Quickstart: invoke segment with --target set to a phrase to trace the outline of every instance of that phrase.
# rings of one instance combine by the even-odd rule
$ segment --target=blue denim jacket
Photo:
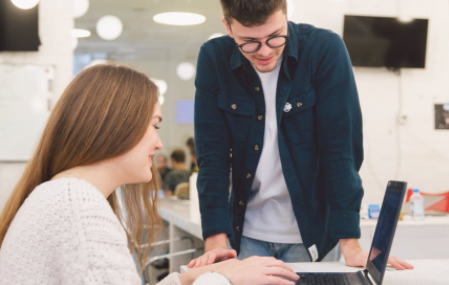
[[[315,245],[318,250],[320,260],[335,246],[340,238],[360,238],[359,213],[363,190],[358,172],[363,161],[362,122],[360,106],[350,60],[343,41],[337,34],[308,25],[288,22],[289,37],[284,50],[277,88],[276,105],[280,159],[284,175],[304,245],[308,248]],[[232,38],[226,36],[208,41],[201,47],[197,66],[195,106],[195,131],[197,158],[199,169],[197,185],[199,194],[203,233],[204,238],[220,233],[226,233],[231,239],[232,246],[238,251],[243,227],[246,205],[263,146],[265,105],[262,87],[258,76],[248,60],[243,56]],[[288,113],[283,110],[288,102],[292,107]],[[232,190],[230,195],[230,174],[232,178]]]

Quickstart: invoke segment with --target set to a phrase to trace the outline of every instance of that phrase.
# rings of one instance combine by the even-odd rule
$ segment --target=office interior
[[[369,249],[376,223],[370,212],[382,203],[388,180],[407,181],[409,189],[420,189],[427,208],[425,219],[417,221],[410,216],[409,203],[405,203],[391,253],[407,260],[449,260],[449,79],[449,0],[289,0],[289,20],[331,30],[344,38],[351,58],[363,116],[364,161],[359,173],[365,190],[361,211],[362,247]],[[226,31],[222,23],[222,10],[218,0],[36,0],[35,12],[29,16],[38,18],[39,45],[36,51],[0,50],[0,207],[1,211],[25,167],[51,109],[71,80],[84,69],[96,64],[115,63],[129,66],[146,74],[158,85],[163,118],[159,132],[165,148],[158,153],[169,157],[174,149],[183,149],[186,154],[186,165],[192,164],[186,141],[194,136],[193,113],[195,93],[195,70],[199,49],[203,43],[215,37],[225,36]],[[165,269],[149,265],[148,280],[166,271],[176,271],[192,257],[202,254],[203,246],[197,198],[190,198],[196,188],[190,185],[190,196],[180,198],[175,196],[162,198],[160,213],[167,229],[167,239],[181,239],[166,248],[165,253],[187,251],[184,255],[172,258]],[[399,49],[419,46],[420,60],[387,67],[380,54],[388,48],[377,43],[364,42],[358,46],[348,33],[362,25],[363,20],[370,17],[411,25],[419,21],[426,27],[421,35],[415,34],[409,39],[396,38],[396,42],[403,40]],[[176,19],[182,21],[174,24],[159,23],[156,16],[167,12],[186,12],[199,14],[199,23],[187,25],[179,15]],[[35,84],[47,91],[37,95],[21,83],[20,76],[43,81]],[[13,24],[4,20],[12,17],[4,17],[0,22],[4,27]],[[11,94],[21,98],[11,104]],[[368,55],[359,55],[368,49]],[[403,51],[393,55],[404,56]],[[22,106],[24,101],[33,102]]]

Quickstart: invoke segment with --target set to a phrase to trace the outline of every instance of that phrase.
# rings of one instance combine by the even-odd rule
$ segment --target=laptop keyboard
[[[351,284],[346,276],[346,274],[336,273],[299,273],[300,277],[296,284],[299,285],[303,284],[312,285],[318,284],[335,285],[340,285]]]

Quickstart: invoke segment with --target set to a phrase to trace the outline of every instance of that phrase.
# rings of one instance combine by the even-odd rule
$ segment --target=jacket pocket
[[[224,111],[228,125],[229,131],[231,135],[232,141],[238,143],[245,141],[248,135],[249,128],[251,123],[251,120],[255,113],[255,102],[249,99],[240,98],[218,94],[218,108]]]
[[[314,139],[315,133],[315,107],[317,100],[316,94],[314,89],[310,89],[310,90],[296,94],[291,95],[287,101],[291,105],[291,109],[287,112],[284,111],[283,116],[283,122],[284,132],[290,141],[294,143],[303,143]]]

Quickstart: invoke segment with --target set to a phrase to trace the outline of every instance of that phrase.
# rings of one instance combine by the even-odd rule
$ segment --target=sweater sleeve
[[[221,274],[217,272],[206,272],[198,277],[194,282],[192,285],[233,285],[228,278]]]
[[[215,272],[206,272],[198,277],[194,282],[192,285],[232,285],[232,284],[226,277],[219,273]],[[172,273],[165,278],[160,282],[155,285],[182,285],[179,279],[180,274],[178,273]]]
[[[182,285],[179,279],[180,274],[176,272],[168,275],[168,276],[158,283],[155,285]]]
[[[77,217],[79,229],[78,234],[83,246],[82,251],[82,255],[87,262],[87,269],[82,273],[83,279],[83,285],[141,285],[141,280],[137,271],[136,265],[130,253],[126,234],[121,224],[105,199],[100,192],[81,187],[75,191],[69,191],[69,197],[72,201],[73,213]]]

